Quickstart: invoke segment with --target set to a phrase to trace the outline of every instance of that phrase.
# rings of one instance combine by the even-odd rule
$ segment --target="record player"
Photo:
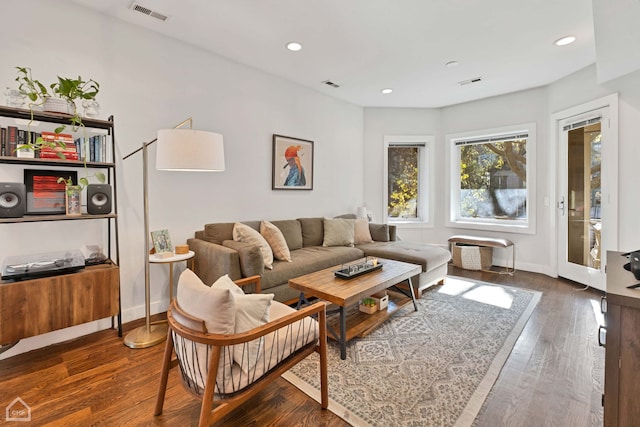
[[[7,257],[3,263],[1,280],[23,280],[41,277],[70,273],[85,268],[85,262],[84,256],[80,250],[70,250],[66,251],[62,251]]]

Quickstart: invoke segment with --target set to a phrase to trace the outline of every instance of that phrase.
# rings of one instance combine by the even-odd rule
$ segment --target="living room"
[[[383,220],[383,140],[385,135],[434,135],[434,159],[446,159],[445,135],[532,122],[537,124],[536,224],[535,234],[494,233],[512,240],[517,248],[517,269],[557,277],[555,214],[556,174],[556,150],[552,142],[551,116],[556,112],[618,93],[618,220],[617,246],[608,249],[624,251],[636,249],[640,238],[633,213],[640,207],[640,196],[631,188],[640,178],[636,162],[640,132],[634,124],[640,121],[640,70],[599,84],[597,63],[586,64],[580,70],[547,85],[444,107],[365,107],[346,102],[143,28],[97,12],[72,1],[9,0],[2,3],[3,15],[24,19],[6,19],[0,29],[4,65],[0,70],[0,78],[10,87],[16,76],[15,66],[27,66],[47,82],[59,74],[88,76],[100,82],[100,117],[114,115],[118,173],[118,208],[120,235],[122,321],[127,322],[144,317],[144,293],[142,159],[136,157],[123,161],[121,157],[154,138],[158,129],[170,128],[192,115],[194,128],[216,132],[224,136],[226,171],[214,174],[198,175],[149,170],[150,229],[169,229],[173,243],[182,244],[206,223],[227,221],[325,216],[332,217],[365,206],[372,210],[375,220]],[[59,250],[61,236],[72,249],[100,239],[100,232],[91,224],[44,223],[26,227],[2,227],[0,258],[32,252],[36,241],[38,251]],[[314,187],[312,191],[275,191],[271,189],[271,135],[280,134],[314,141]],[[446,182],[448,174],[446,161],[434,161],[433,217],[428,227],[403,227],[398,234],[404,239],[445,245],[449,236],[466,230],[446,226]],[[3,359],[110,327],[106,320],[26,339],[0,356]],[[152,268],[151,287],[151,312],[160,314],[169,306],[167,269]],[[22,181],[21,170],[0,168],[0,181]],[[295,68],[295,59],[282,49],[276,61],[289,61]],[[498,264],[506,261],[502,254],[496,254]]]

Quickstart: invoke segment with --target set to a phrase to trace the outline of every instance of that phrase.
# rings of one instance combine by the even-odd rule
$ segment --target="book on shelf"
[[[18,129],[17,132],[17,144],[16,157],[21,158],[35,158],[35,151],[31,148],[23,146],[31,142],[26,139],[30,138],[30,134],[26,130]],[[23,148],[17,148],[21,146]]]
[[[7,128],[3,127],[1,128],[0,129],[0,156],[7,156],[6,152],[7,150],[6,146],[7,138]]]
[[[7,148],[6,155],[9,156],[16,157],[17,139],[18,138],[17,134],[18,128],[15,126],[7,126],[7,137],[6,150]]]

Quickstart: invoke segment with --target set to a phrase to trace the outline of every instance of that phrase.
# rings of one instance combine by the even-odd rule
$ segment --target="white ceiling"
[[[73,2],[182,41],[354,104],[369,107],[440,107],[545,85],[594,63],[596,58],[591,0],[202,0],[138,0],[138,4],[170,17],[165,23],[130,9],[132,0],[72,0]],[[577,42],[563,47],[553,46],[552,41],[569,34],[577,36]],[[288,41],[299,41],[304,49],[295,53],[284,49]],[[482,82],[461,86],[457,82],[480,77]],[[338,89],[322,84],[327,79],[340,85]],[[454,68],[446,68],[445,63],[456,60],[460,64]],[[383,95],[379,90],[393,87],[393,94]]]

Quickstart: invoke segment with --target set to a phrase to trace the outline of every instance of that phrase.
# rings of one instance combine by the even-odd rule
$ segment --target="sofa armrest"
[[[253,244],[231,240],[223,240],[223,246],[230,248],[238,252],[241,271],[243,277],[260,276],[264,275],[264,262],[261,251],[259,246]]]
[[[194,264],[194,271],[205,284],[211,285],[220,277],[226,274],[233,280],[242,278],[239,256],[237,251],[227,247],[195,238],[191,238],[187,240],[190,250],[195,251]]]

